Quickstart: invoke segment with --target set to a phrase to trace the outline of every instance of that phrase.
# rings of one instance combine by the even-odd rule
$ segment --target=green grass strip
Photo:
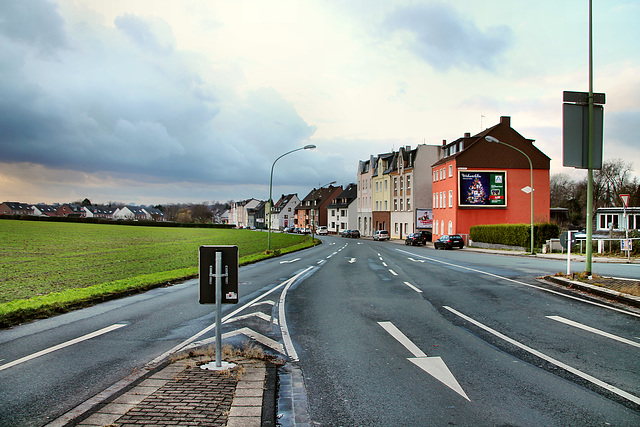
[[[36,319],[44,318],[82,308],[109,300],[147,291],[153,288],[175,284],[198,276],[198,267],[189,267],[169,271],[138,275],[134,277],[116,280],[81,288],[73,288],[25,299],[18,299],[4,303],[0,303],[0,327],[8,327]],[[308,239],[300,243],[286,248],[277,249],[268,254],[264,252],[241,257],[239,262],[241,266],[304,249],[319,244],[319,240]]]

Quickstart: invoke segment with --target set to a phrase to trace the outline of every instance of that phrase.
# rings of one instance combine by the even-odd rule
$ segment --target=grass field
[[[66,295],[71,301],[91,299],[123,289],[127,291],[148,287],[164,282],[197,275],[198,249],[200,245],[238,245],[241,262],[267,256],[264,254],[267,244],[267,233],[247,230],[232,230],[201,228],[152,227],[97,224],[2,220],[0,226],[0,324],[4,313],[16,307],[16,302],[40,300],[49,296],[49,300],[59,300]],[[271,249],[284,251],[288,248],[311,243],[309,237],[277,233],[271,233]],[[87,289],[91,289],[92,297],[86,297]]]

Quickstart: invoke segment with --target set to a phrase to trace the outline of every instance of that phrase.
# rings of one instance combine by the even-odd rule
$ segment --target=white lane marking
[[[543,291],[578,301],[625,314],[636,317],[640,317],[640,314],[609,306],[577,297],[572,295],[566,294],[542,287],[526,283],[480,270],[467,267],[420,255],[412,254],[400,249],[395,250],[406,254],[410,254],[434,262],[478,273],[505,280],[511,282]]]
[[[96,337],[126,326],[126,324],[116,324],[103,328],[99,330],[82,336],[65,342],[49,348],[24,357],[0,366],[0,371],[4,370],[17,365],[47,354],[67,347]]]
[[[279,304],[279,319],[281,331],[286,352],[293,361],[299,361],[298,356],[291,339],[287,325],[285,311],[285,303],[286,295],[288,290],[298,277],[315,267],[311,266],[299,273],[295,276],[288,280],[289,283],[287,284],[281,294]]]
[[[444,362],[441,357],[429,357],[423,352],[391,322],[378,322],[380,326],[384,328],[387,332],[415,356],[407,359],[436,379],[456,392],[469,401],[470,400]]]
[[[383,261],[383,259],[380,255],[379,257],[379,260],[382,261]]]
[[[623,338],[606,332],[565,318],[558,316],[546,316],[547,318],[590,332],[599,335],[612,339],[616,340],[623,343],[640,348],[640,343]]]
[[[394,271],[391,269],[389,269],[389,272],[395,276],[398,276],[398,274]]]
[[[295,262],[300,260],[302,258],[297,258],[287,261],[280,261],[280,264],[291,263]]]
[[[316,263],[319,265],[320,265],[326,262],[326,260],[322,259],[324,260],[320,260]]]
[[[382,262],[382,265],[385,267],[389,266],[384,262]]]
[[[331,257],[337,254],[337,252],[333,252],[333,253],[326,257],[326,259],[330,259]]]
[[[422,293],[423,291],[408,282],[405,281],[404,284],[411,288],[415,291],[419,293]]]
[[[417,260],[410,257],[408,257],[408,259],[414,262],[418,262],[423,263],[426,261],[424,260]]]
[[[347,262],[351,263],[355,263],[356,262],[356,258],[352,258]]]
[[[542,359],[559,367],[594,384],[599,386],[616,394],[623,398],[640,405],[640,398],[634,395],[616,387],[594,377],[555,359],[545,354],[515,340],[510,338],[503,334],[463,314],[448,306],[442,306],[447,310],[460,317],[503,340]]]

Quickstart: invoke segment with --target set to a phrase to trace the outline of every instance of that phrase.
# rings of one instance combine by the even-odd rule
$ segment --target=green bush
[[[475,242],[479,242],[523,247],[528,248],[530,245],[530,224],[491,224],[487,225],[478,225],[470,227],[470,238]],[[557,224],[551,223],[539,223],[534,225],[534,247],[539,248],[549,239],[559,237],[559,229]]]

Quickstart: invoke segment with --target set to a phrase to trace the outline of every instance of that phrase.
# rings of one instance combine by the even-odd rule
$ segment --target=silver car
[[[389,240],[390,238],[389,234],[387,230],[379,230],[374,233],[373,240],[380,241],[385,240]]]

